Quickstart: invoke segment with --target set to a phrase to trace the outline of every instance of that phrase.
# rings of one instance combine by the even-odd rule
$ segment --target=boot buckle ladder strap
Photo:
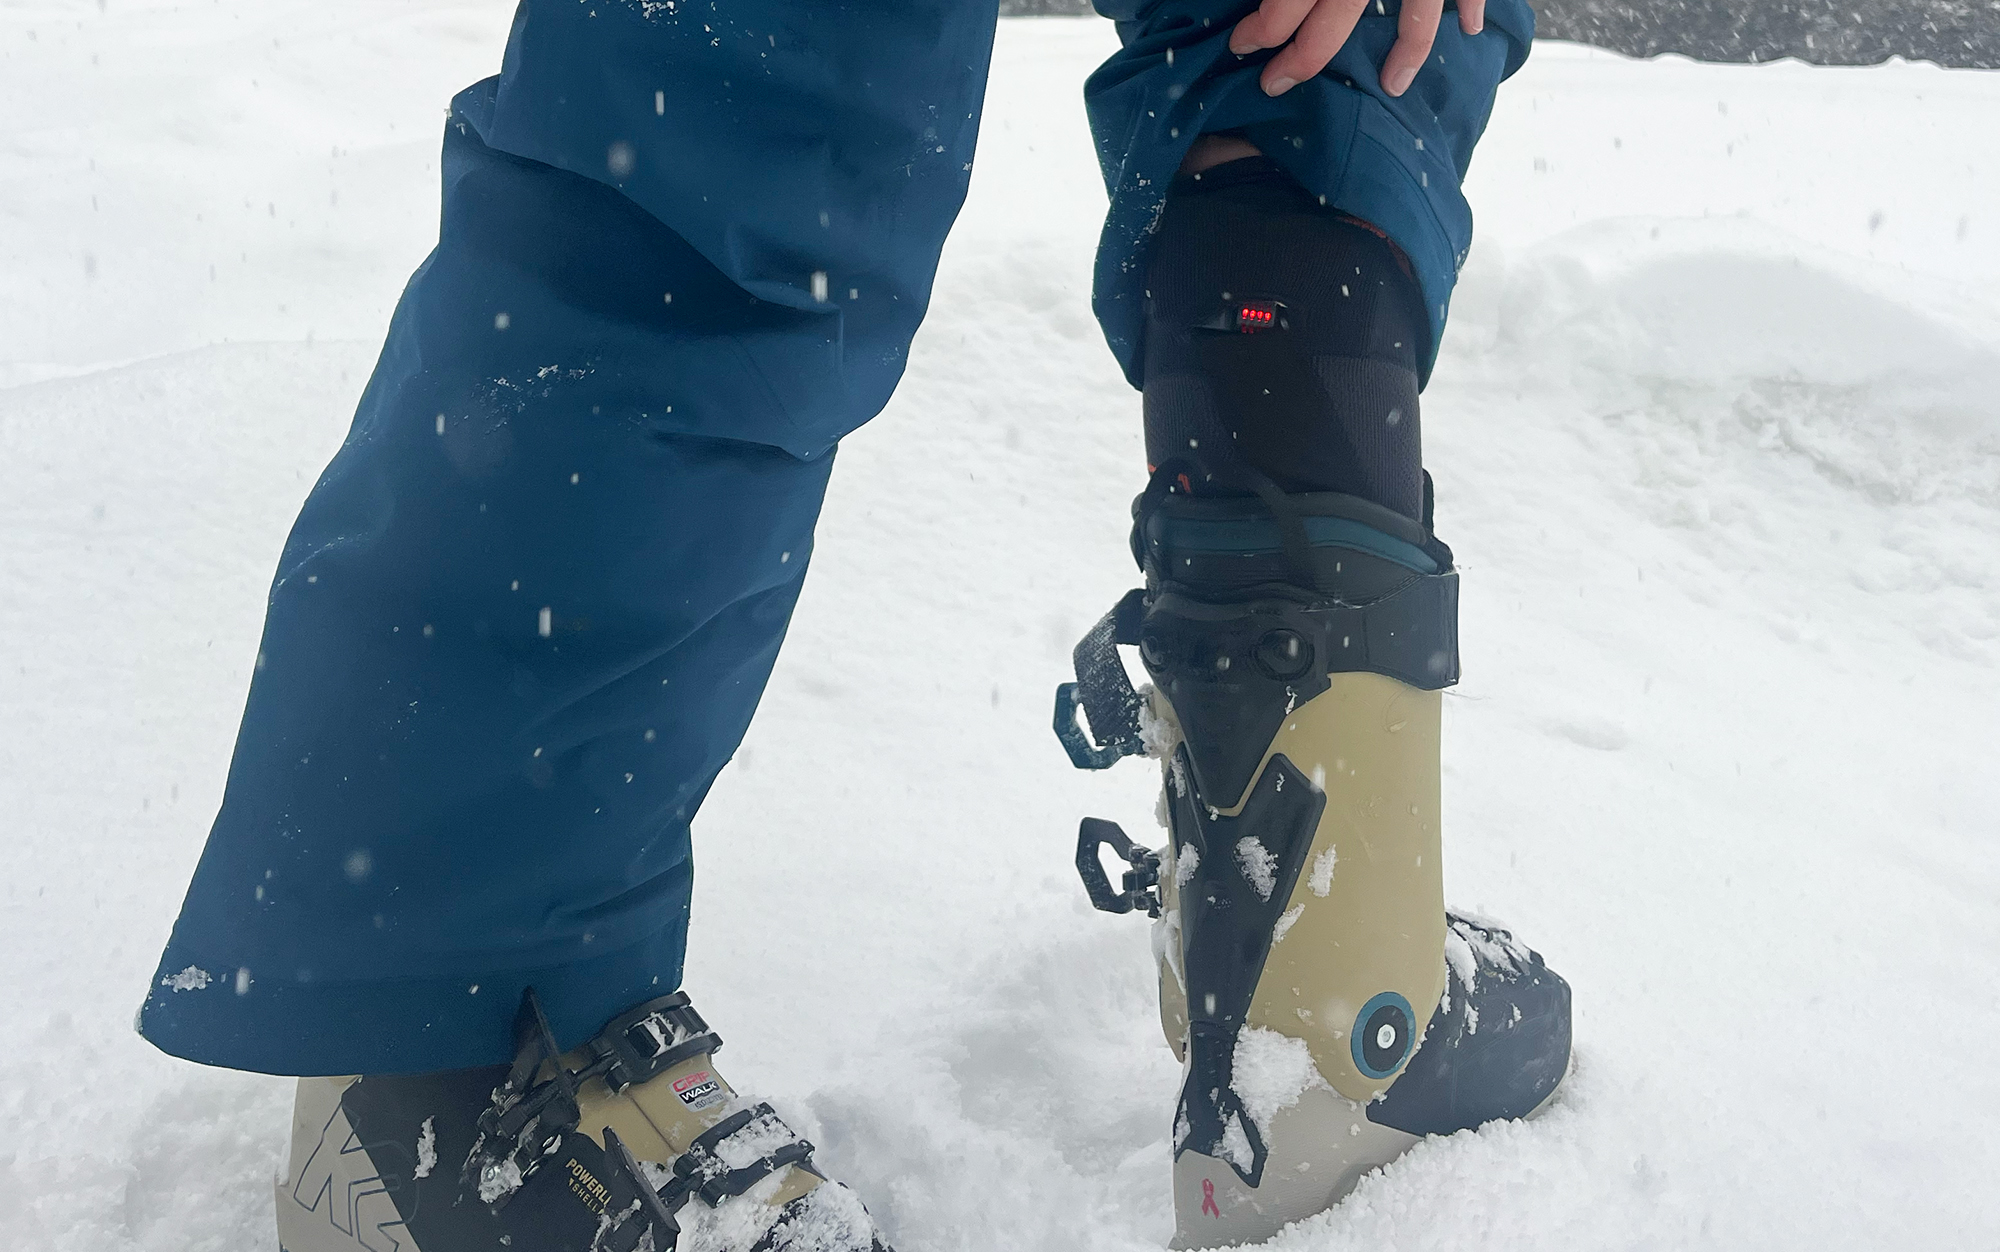
[[[698,1197],[713,1209],[732,1197],[743,1195],[761,1181],[792,1165],[811,1171],[814,1146],[791,1130],[766,1102],[728,1115],[693,1140],[687,1150],[672,1162],[670,1176],[656,1187],[627,1147],[610,1127],[603,1129],[608,1162],[637,1193],[638,1201],[614,1217],[600,1233],[594,1252],[613,1252],[634,1247],[638,1240],[634,1223],[653,1228],[655,1249],[672,1249],[681,1230],[675,1214],[690,1198]],[[728,1142],[747,1132],[747,1141],[734,1155],[757,1151],[756,1157],[732,1168],[726,1155]]]
[[[736,1111],[699,1135],[673,1164],[675,1179],[688,1193],[698,1195],[712,1207],[728,1198],[742,1194],[761,1180],[792,1164],[809,1168],[814,1145],[793,1133],[767,1102]],[[733,1168],[722,1153],[726,1143],[747,1132],[748,1151],[763,1148],[755,1158]]]
[[[505,1081],[492,1094],[492,1103],[477,1117],[477,1137],[460,1171],[466,1183],[485,1194],[492,1184],[493,1197],[488,1201],[496,1210],[509,1202],[520,1182],[535,1173],[548,1145],[576,1127],[580,1115],[576,1087],[585,1075],[564,1068],[553,1031],[533,987],[526,988],[515,1019],[516,1058]],[[537,1080],[545,1065],[553,1070],[551,1078]],[[505,1181],[509,1170],[514,1171],[511,1186]]]
[[[663,1192],[655,1189],[628,1148],[610,1126],[603,1130],[607,1160],[638,1197],[635,1204],[612,1219],[599,1233],[590,1252],[627,1252],[636,1247],[645,1228],[651,1227],[654,1249],[672,1249],[677,1243],[681,1229],[674,1214],[686,1196],[676,1193],[671,1203]],[[674,1190],[670,1181],[668,1191]]]

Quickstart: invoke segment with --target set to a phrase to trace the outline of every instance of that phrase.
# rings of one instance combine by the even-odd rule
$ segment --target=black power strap
[[[1449,570],[1435,574],[1408,573],[1397,586],[1365,604],[1352,604],[1330,597],[1272,598],[1225,606],[1208,605],[1177,593],[1161,593],[1149,604],[1144,590],[1131,590],[1079,642],[1072,656],[1077,680],[1057,687],[1053,730],[1077,769],[1100,770],[1145,751],[1139,716],[1144,703],[1132,686],[1117,648],[1147,642],[1149,669],[1156,656],[1174,658],[1176,671],[1198,654],[1211,666],[1235,664],[1239,682],[1259,674],[1279,693],[1280,703],[1301,701],[1325,688],[1328,673],[1375,672],[1425,691],[1454,685],[1461,677],[1457,635],[1458,573]],[[1282,656],[1268,655],[1273,637],[1289,650]],[[1079,707],[1088,718],[1088,730],[1076,720]]]

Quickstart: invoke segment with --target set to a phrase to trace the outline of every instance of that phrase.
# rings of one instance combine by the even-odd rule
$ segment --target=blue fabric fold
[[[1229,33],[1257,5],[1243,0],[1096,0],[1099,13],[1116,20],[1124,48],[1091,76],[1085,87],[1090,123],[1110,201],[1097,258],[1093,304],[1109,344],[1134,388],[1142,385],[1145,269],[1149,245],[1176,171],[1193,141],[1204,133],[1239,132],[1330,207],[1362,219],[1386,234],[1408,256],[1426,300],[1431,332],[1419,375],[1427,382],[1448,313],[1451,294],[1472,242],[1472,215],[1461,189],[1475,145],[1485,129],[1498,84],[1525,63],[1533,37],[1535,16],[1525,0],[1489,0],[1482,32],[1467,37],[1448,9],[1428,61],[1403,97],[1386,95],[1377,70],[1396,40],[1400,3],[1375,4],[1324,72],[1276,98],[1264,95],[1257,78],[1272,50],[1240,58],[1228,50]]]

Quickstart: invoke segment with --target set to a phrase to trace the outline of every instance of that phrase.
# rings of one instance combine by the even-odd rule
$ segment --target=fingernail
[[[1266,95],[1274,97],[1282,95],[1298,84],[1297,80],[1287,77],[1279,77],[1270,81],[1265,87]]]
[[[1232,40],[1229,45],[1229,51],[1233,54],[1239,56],[1245,56],[1259,50],[1259,45],[1252,41],[1240,41]]]
[[[1410,67],[1401,67],[1391,73],[1383,82],[1384,89],[1390,96],[1399,96],[1405,92],[1411,84],[1417,71]]]
[[[1480,33],[1483,29],[1483,19],[1474,19],[1471,24],[1469,33],[1474,34]]]

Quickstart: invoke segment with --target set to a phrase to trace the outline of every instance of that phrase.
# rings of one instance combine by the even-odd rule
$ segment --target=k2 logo
[[[291,1199],[308,1212],[323,1212],[332,1229],[347,1238],[330,1242],[328,1248],[345,1244],[379,1252],[416,1252],[390,1193],[390,1188],[352,1128],[343,1110],[336,1105],[311,1156],[298,1171],[291,1190]],[[293,1248],[287,1252],[318,1252],[311,1248]],[[377,1151],[397,1145],[373,1145]]]

